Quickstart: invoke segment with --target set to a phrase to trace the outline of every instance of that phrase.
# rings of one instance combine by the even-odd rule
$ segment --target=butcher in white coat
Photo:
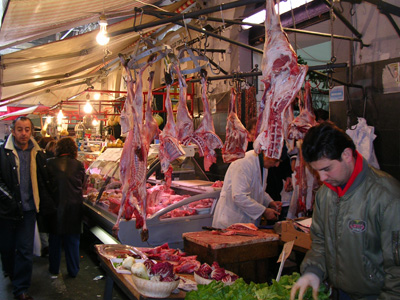
[[[235,223],[252,223],[258,226],[263,215],[267,220],[276,220],[280,213],[281,207],[281,202],[276,202],[265,192],[266,186],[266,180],[268,172],[268,168],[279,166],[280,160],[268,158],[264,156],[262,151],[258,156],[253,150],[246,152],[244,158],[234,161],[229,167],[225,176],[221,193],[215,209],[212,226],[216,228],[225,228]]]

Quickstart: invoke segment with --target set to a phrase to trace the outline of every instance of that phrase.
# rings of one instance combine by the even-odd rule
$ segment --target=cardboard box
[[[282,221],[281,228],[281,240],[285,242],[288,242],[294,240],[294,245],[307,249],[311,249],[311,238],[309,233],[307,233],[300,231],[296,230],[293,224],[293,221]]]

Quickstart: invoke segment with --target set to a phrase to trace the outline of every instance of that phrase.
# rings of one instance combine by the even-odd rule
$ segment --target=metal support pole
[[[328,7],[333,9],[334,13],[346,26],[351,32],[359,38],[362,38],[362,34],[358,32],[356,28],[354,28],[352,24],[344,17],[338,9],[331,5],[333,4],[327,0],[323,0]]]
[[[169,23],[174,23],[180,20],[184,17],[185,19],[194,18],[201,15],[207,15],[219,11],[238,7],[242,6],[246,6],[252,4],[261,3],[265,3],[265,0],[248,0],[244,1],[241,0],[233,2],[219,5],[185,14],[179,14],[170,18],[163,19],[145,24],[136,26],[129,28],[109,33],[108,36],[111,37],[126,33],[135,32],[148,28],[157,26]]]

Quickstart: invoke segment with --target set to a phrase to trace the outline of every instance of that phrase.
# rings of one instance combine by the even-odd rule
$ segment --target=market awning
[[[13,120],[20,116],[26,116],[30,114],[38,114],[45,113],[50,109],[48,108],[50,107],[39,104],[31,107],[26,108],[16,107],[7,107],[7,112],[4,112],[4,114],[0,116],[0,120]]]

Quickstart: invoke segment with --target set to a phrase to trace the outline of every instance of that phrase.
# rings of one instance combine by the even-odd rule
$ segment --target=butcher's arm
[[[266,208],[267,207],[262,204],[264,199],[254,199],[251,197],[252,185],[252,180],[261,180],[253,177],[257,177],[252,170],[247,169],[240,166],[232,175],[232,197],[235,204],[240,208],[243,213],[247,215],[252,219],[256,220],[263,214]]]
[[[323,216],[321,214],[320,200],[324,200],[319,198],[317,193],[315,201],[313,217],[312,224],[310,229],[310,233],[312,241],[311,249],[307,253],[301,265],[300,270],[302,274],[307,273],[313,273],[318,276],[321,282],[325,279],[326,275],[325,251],[324,222]]]
[[[382,227],[381,236],[383,255],[383,266],[385,274],[384,286],[382,287],[380,296],[377,299],[394,299],[400,295],[400,220],[399,216],[400,208],[400,198],[392,200],[389,206],[385,210],[383,215],[381,218],[382,222],[381,229]]]

